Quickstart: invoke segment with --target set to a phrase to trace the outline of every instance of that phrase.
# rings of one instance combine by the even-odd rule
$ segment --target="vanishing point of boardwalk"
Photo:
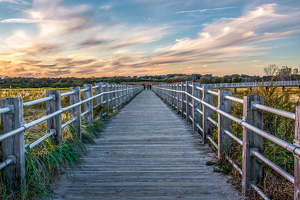
[[[203,145],[198,133],[192,131],[190,126],[178,115],[157,97],[152,91],[146,90],[141,93],[127,105],[121,111],[109,124],[102,138],[98,139],[96,145],[90,145],[88,155],[82,158],[83,163],[80,167],[71,172],[66,176],[59,180],[56,186],[56,199],[171,199],[175,199],[179,198],[184,199],[243,199],[243,197],[227,183],[227,179],[225,175],[213,172],[213,166],[205,166],[206,162],[214,160],[215,154],[207,145]]]

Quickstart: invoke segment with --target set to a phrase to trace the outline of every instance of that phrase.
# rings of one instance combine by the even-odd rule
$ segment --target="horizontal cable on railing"
[[[79,90],[82,92],[89,90],[89,88],[85,88],[83,89]]]
[[[241,145],[243,145],[243,141],[233,134],[227,130],[223,131],[229,136],[232,138]]]
[[[186,112],[183,112],[184,115],[186,115]]]
[[[14,164],[15,162],[15,158],[11,156],[11,157],[7,159],[3,162],[0,164],[0,170],[11,164]]]
[[[67,107],[61,109],[48,115],[43,117],[28,124],[26,124],[22,126],[21,127],[9,132],[4,134],[0,136],[0,141],[4,141],[3,140],[16,134],[26,130],[46,120],[56,116],[70,109],[78,106],[83,104],[83,103],[87,102],[104,94],[108,94],[111,92],[104,92],[97,95],[91,97],[82,101],[71,105]],[[134,88],[130,88],[133,89],[135,89]],[[128,89],[123,89],[126,90]],[[119,90],[122,91],[124,90]],[[134,87],[136,88],[138,87]]]
[[[200,109],[196,108],[196,111],[200,113],[202,116],[203,114],[203,113]]]
[[[223,98],[227,99],[240,103],[244,104],[243,103],[243,99],[241,99],[234,97],[230,96],[226,96]]]
[[[254,149],[251,149],[251,150],[250,154],[255,156],[268,165],[276,171],[283,176],[292,183],[294,184],[294,177],[285,171],[277,165],[271,161],[263,155]]]
[[[61,127],[62,129],[72,123],[78,119],[74,118],[71,120],[70,120],[67,122],[63,124],[62,125]]]
[[[81,114],[81,118],[82,117],[90,112],[89,110],[86,111]]]
[[[50,96],[48,97],[47,97],[40,99],[24,103],[23,102],[23,106],[30,106],[44,102],[49,101],[55,99],[55,96]]]
[[[1,108],[0,110],[0,114],[2,114],[12,111],[12,108],[11,107],[7,107],[5,108]]]
[[[197,127],[202,133],[203,131],[202,127],[198,124],[196,124]]]
[[[213,140],[210,136],[207,136],[207,137],[210,141],[215,147],[217,150],[218,148],[218,146]]]
[[[236,163],[234,163],[234,162],[226,153],[225,156],[226,154],[226,159],[230,162],[237,171],[242,175],[242,171]]]
[[[212,90],[207,90],[207,92],[211,94],[216,95],[218,96],[218,92],[210,91]]]
[[[281,110],[274,108],[259,104],[254,103],[253,106],[253,107],[266,111],[276,114],[292,119],[295,119],[295,114],[290,112]]]
[[[210,117],[207,117],[208,120],[213,123],[213,124],[218,126],[218,123]]]
[[[202,90],[204,89],[200,87],[196,87],[196,89],[201,90]]]
[[[62,92],[61,97],[74,94],[77,92],[75,91],[71,91],[69,92],[63,93]]]
[[[193,107],[193,104],[190,102],[187,104],[192,107]]]
[[[36,141],[29,145],[27,145],[26,144],[25,149],[31,149],[33,148],[48,138],[53,135],[55,135],[56,131],[54,130],[50,130],[50,132]]]
[[[189,118],[192,122],[193,120],[192,116],[189,116]]]
[[[221,110],[198,98],[184,91],[178,91],[176,92],[184,93],[201,103],[217,112],[230,119],[247,128],[255,132],[269,140],[292,152],[297,155],[300,155],[300,148],[297,146],[284,141],[256,127],[248,123],[229,114]],[[170,89],[160,88],[163,89],[168,90]],[[172,91],[177,91],[175,90],[169,90]]]
[[[260,188],[253,184],[251,184],[251,186],[255,191],[256,189],[256,193],[257,191],[259,195],[265,200],[272,200],[262,192]]]

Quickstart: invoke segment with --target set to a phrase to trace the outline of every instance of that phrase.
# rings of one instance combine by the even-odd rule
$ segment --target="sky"
[[[218,76],[233,74],[264,75],[263,68],[271,64],[299,69],[300,63],[300,0],[294,0],[250,0],[121,0],[27,0],[0,0],[0,76],[45,77],[72,77],[133,76],[175,74],[181,73],[188,74],[211,74]]]

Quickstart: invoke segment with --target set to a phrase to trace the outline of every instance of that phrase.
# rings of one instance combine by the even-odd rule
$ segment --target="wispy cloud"
[[[176,14],[189,13],[198,12],[203,13],[211,11],[215,11],[228,9],[237,8],[235,7],[221,7],[223,8],[219,8],[205,9],[198,10],[184,11],[176,12]]]
[[[6,19],[1,21],[1,23],[38,23],[42,21],[38,20],[30,19],[17,18],[13,18],[11,19]]]
[[[111,8],[111,6],[109,5],[104,5],[99,8],[106,10],[112,9]]]
[[[16,4],[29,4],[29,2],[22,0],[0,0],[0,4],[2,2],[6,2]]]

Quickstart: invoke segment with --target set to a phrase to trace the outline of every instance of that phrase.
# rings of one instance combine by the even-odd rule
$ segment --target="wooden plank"
[[[201,110],[201,104],[200,102],[193,99],[192,98],[193,110],[193,130],[199,132],[201,131],[199,130],[198,129],[196,125],[199,124],[202,128],[201,117],[202,117],[200,113],[195,110],[197,109]],[[201,99],[201,91],[197,89],[196,88],[196,87],[200,87],[200,83],[193,82],[193,84],[192,91],[193,89],[192,95],[198,98],[199,99]]]
[[[47,120],[47,131],[50,132],[50,129],[55,129],[56,133],[56,134],[52,136],[52,140],[56,145],[60,145],[62,140],[61,120],[61,114]],[[46,115],[48,115],[57,111],[61,109],[61,92],[57,90],[58,91],[51,90],[53,91],[46,91],[46,95],[47,97],[52,96],[54,96],[54,100],[47,101],[46,104]]]
[[[192,127],[187,123],[168,106],[150,90],[144,90],[120,111],[120,113],[111,120],[102,138],[98,139],[97,144],[89,146],[89,154],[82,158],[83,163],[76,169],[57,183],[55,193],[61,195],[56,198],[69,199],[174,199],[178,198],[185,199],[242,199],[243,197],[228,184],[224,175],[213,172],[214,166],[206,166],[206,161],[213,161],[215,158],[215,153],[206,145],[202,144],[201,138],[197,132],[192,131]]]
[[[228,156],[229,154],[231,143],[232,138],[223,132],[226,130],[230,132],[231,132],[231,130],[232,120],[218,113],[218,158],[221,159],[221,156],[224,151]],[[225,98],[225,96],[232,96],[232,90],[230,89],[220,89],[218,92],[218,108],[223,111],[227,113],[231,114],[232,110],[232,101]]]
[[[81,126],[81,105],[70,109],[70,116],[72,116],[72,118],[76,117],[76,121],[73,122],[75,129],[75,130],[77,134],[81,141],[82,137]],[[70,91],[75,91],[75,94],[70,95],[70,105],[81,102],[81,94],[80,87],[78,86],[76,87],[70,87]]]
[[[90,111],[86,114],[85,114],[84,118],[85,124],[93,124],[93,100],[91,100],[84,103],[84,111]],[[83,87],[88,89],[87,91],[84,91],[84,98],[85,100],[91,98],[93,96],[92,85],[93,84],[84,84]]]
[[[20,132],[22,133],[17,134],[2,141],[2,152],[3,160],[5,160],[12,156],[15,158],[15,164],[7,165],[3,170],[3,175],[4,181],[8,184],[9,188],[9,193],[17,192],[20,188],[24,188],[26,184],[25,173],[25,151],[24,136],[24,132]],[[11,107],[12,111],[1,115],[1,120],[4,125],[2,131],[3,134],[7,133],[18,128],[24,124],[23,113],[23,98],[5,98],[1,100],[1,107],[3,108],[7,107]]]
[[[203,142],[204,144],[207,143],[207,136],[212,135],[213,131],[213,124],[206,118],[210,117],[213,118],[213,110],[210,108],[204,105],[202,105],[203,119],[202,117],[203,121]],[[207,91],[210,90],[212,91],[213,90],[213,86],[211,85],[203,85],[202,88],[203,95],[202,100],[210,104],[211,105],[213,105],[213,94],[208,93]]]
[[[299,156],[295,156],[294,159],[294,200],[300,200],[300,160]],[[300,146],[299,144],[300,138],[300,106],[297,106],[296,109],[295,130],[295,141],[294,143],[298,146]]]
[[[243,143],[242,178],[242,183],[243,191],[245,195],[250,195],[252,191],[251,183],[255,184],[261,181],[262,175],[262,161],[258,158],[254,156],[251,156],[251,148],[254,148],[262,154],[263,154],[263,137],[256,133],[248,129],[244,128],[243,131]],[[257,95],[250,95],[248,96],[244,96],[243,119],[248,123],[260,129],[263,129],[263,111],[258,109],[253,108],[253,103],[257,103],[263,105],[264,103],[264,97]]]

